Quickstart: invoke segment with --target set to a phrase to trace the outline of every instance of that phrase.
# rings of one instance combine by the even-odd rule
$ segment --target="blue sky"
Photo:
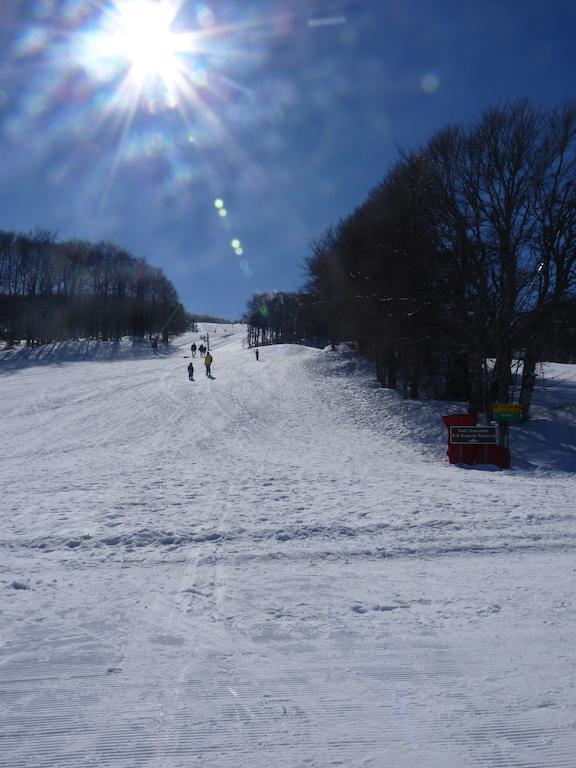
[[[1,0],[0,11],[0,227],[26,232],[36,227],[56,231],[59,238],[109,239],[161,267],[173,282],[189,310],[238,319],[253,291],[294,290],[302,286],[310,241],[363,201],[403,148],[416,147],[442,126],[455,122],[471,123],[488,105],[525,96],[547,109],[574,97],[576,10],[565,0],[478,0],[219,0],[203,2],[154,0]],[[162,15],[142,29],[151,2]]]

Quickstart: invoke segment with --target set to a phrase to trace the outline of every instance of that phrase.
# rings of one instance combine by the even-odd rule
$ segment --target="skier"
[[[209,378],[211,375],[211,365],[213,361],[213,358],[209,351],[207,353],[204,360],[204,361],[206,369],[206,374]]]
[[[190,362],[188,366],[188,377],[190,381],[193,381],[194,379],[194,368],[192,362]]]
[[[259,359],[259,349],[257,348],[255,349],[255,353],[256,361],[260,360]]]
[[[197,349],[197,348],[195,343],[192,343],[191,348],[192,357],[195,357]]]

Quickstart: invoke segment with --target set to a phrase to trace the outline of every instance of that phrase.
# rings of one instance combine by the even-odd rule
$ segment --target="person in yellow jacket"
[[[213,361],[213,358],[209,351],[207,352],[204,359],[206,370],[206,375],[209,376],[211,375],[211,365]]]

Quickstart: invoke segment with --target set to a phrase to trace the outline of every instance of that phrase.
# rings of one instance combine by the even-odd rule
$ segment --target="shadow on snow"
[[[55,342],[38,347],[23,347],[8,351],[0,352],[0,373],[11,373],[28,367],[50,365],[59,365],[77,362],[108,361],[112,362],[134,359],[149,359],[173,355],[179,349],[166,345],[159,345],[157,349],[152,349],[149,342],[138,339],[124,339],[120,341],[111,341],[91,340]]]

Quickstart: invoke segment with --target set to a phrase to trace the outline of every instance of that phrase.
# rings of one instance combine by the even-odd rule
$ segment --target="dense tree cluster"
[[[304,343],[314,346],[324,346],[327,342],[326,329],[313,298],[307,293],[288,293],[275,291],[267,294],[256,293],[248,303],[248,307],[244,319],[248,326],[248,342],[251,347],[277,343]]]
[[[220,317],[207,314],[196,314],[192,313],[191,317],[194,323],[203,322],[217,324],[233,324],[233,321],[225,318]]]
[[[400,386],[414,398],[424,389],[434,396],[468,399],[473,410],[489,410],[493,401],[508,402],[512,396],[519,397],[528,416],[537,362],[547,358],[574,360],[576,353],[576,105],[570,104],[546,114],[525,102],[490,109],[469,129],[453,125],[435,135],[419,152],[405,152],[359,208],[314,242],[308,268],[307,294],[332,340],[355,340],[361,351],[375,360],[380,381],[386,386]],[[516,358],[523,357],[523,374],[518,392],[512,392],[512,372]]]
[[[25,235],[0,230],[0,337],[10,343],[21,339],[32,345],[60,339],[81,338],[118,339],[126,335],[142,337],[159,335],[167,342],[169,334],[182,332],[190,320],[178,300],[177,291],[160,269],[152,267],[142,258],[136,258],[112,242],[91,243],[80,240],[58,242],[52,233],[40,231]]]

